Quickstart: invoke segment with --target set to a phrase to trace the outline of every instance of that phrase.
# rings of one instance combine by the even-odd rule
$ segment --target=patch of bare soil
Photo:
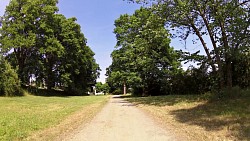
[[[164,128],[141,110],[134,105],[130,103],[119,97],[113,97],[107,105],[101,110],[93,120],[86,125],[82,125],[80,128],[75,131],[75,134],[73,134],[67,138],[63,139],[66,141],[70,140],[71,141],[130,141],[167,141],[184,140],[179,138],[174,134],[170,131],[169,131]]]

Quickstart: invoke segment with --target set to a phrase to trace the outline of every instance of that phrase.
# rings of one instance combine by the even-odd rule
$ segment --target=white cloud
[[[2,16],[4,14],[6,6],[9,4],[10,0],[0,0],[0,16]]]

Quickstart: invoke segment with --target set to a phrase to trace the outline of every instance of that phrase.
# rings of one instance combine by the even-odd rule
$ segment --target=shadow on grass
[[[239,140],[250,140],[250,97],[243,97],[236,99],[230,99],[218,101],[211,101],[205,100],[204,102],[204,97],[198,96],[160,96],[158,97],[150,97],[132,98],[128,98],[128,101],[133,102],[137,104],[151,105],[160,107],[163,106],[173,106],[177,104],[182,102],[191,104],[195,102],[203,101],[202,104],[194,104],[193,108],[182,107],[176,108],[170,111],[170,114],[176,118],[176,121],[187,124],[192,125],[196,125],[201,127],[208,131],[215,131],[224,130],[231,135],[235,137]]]
[[[172,111],[171,114],[175,116],[177,120],[177,121],[188,124],[193,125],[197,125],[202,127],[206,130],[211,131],[216,131],[223,130],[225,127],[227,130],[227,132],[236,137],[240,140],[249,140],[250,138],[250,99],[245,99],[241,98],[241,99],[230,100],[224,101],[209,102],[189,109],[180,109]]]
[[[64,91],[58,90],[53,90],[55,89],[49,90],[45,89],[41,89],[34,87],[23,87],[24,91],[25,90],[30,94],[36,96],[52,97],[66,97],[64,98],[71,96],[78,96],[80,95],[75,95],[75,94]]]
[[[182,102],[185,102],[190,103],[200,101],[204,99],[204,97],[201,97],[189,95],[184,96],[182,95],[170,95],[168,96],[158,96],[142,97],[125,96],[122,98],[128,98],[127,100],[131,102],[136,102],[134,103],[142,104],[158,106],[172,106]]]

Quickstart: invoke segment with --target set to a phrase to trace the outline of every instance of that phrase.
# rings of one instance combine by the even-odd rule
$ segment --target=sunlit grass
[[[107,101],[107,97],[103,96],[91,96],[79,97],[81,96],[75,97],[44,97],[27,95],[23,97],[14,97],[12,98],[0,97],[0,140],[21,140],[26,138],[34,132],[40,130],[57,125],[61,122],[68,116],[79,110],[81,110],[90,105],[95,103]]]

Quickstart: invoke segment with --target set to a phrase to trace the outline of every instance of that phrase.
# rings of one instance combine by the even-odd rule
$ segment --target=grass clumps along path
[[[58,136],[58,134],[62,134],[66,132],[69,132],[84,122],[86,122],[92,118],[101,108],[108,100],[108,96],[82,96],[60,97],[56,96],[52,97],[26,95],[22,97],[0,97],[0,140],[35,140],[39,137],[39,140],[52,140]]]
[[[133,97],[125,98],[129,101],[135,104],[150,114],[150,115],[175,134],[176,132],[180,136],[185,137],[185,140],[195,141],[202,140],[206,141],[215,140],[250,140],[250,94],[247,90],[244,95],[240,97],[236,98],[223,99],[217,100],[214,99],[212,100],[206,96],[202,95],[200,96],[190,95],[186,96],[182,95],[157,96],[155,97]]]

